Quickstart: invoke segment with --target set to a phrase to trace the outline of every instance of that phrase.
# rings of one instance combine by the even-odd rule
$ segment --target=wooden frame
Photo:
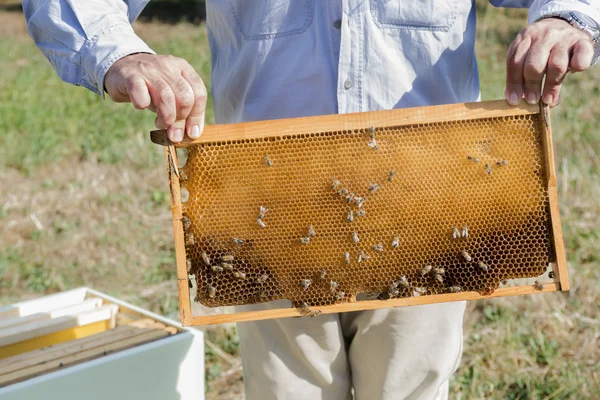
[[[488,297],[474,292],[466,292],[404,298],[386,300],[386,306],[394,307],[479,299],[569,290],[568,274],[560,222],[549,110],[547,106],[531,105],[524,103],[516,107],[510,106],[503,100],[485,102],[467,103],[337,115],[333,115],[207,126],[200,138],[193,140],[186,138],[180,143],[174,144],[169,141],[165,130],[151,131],[152,142],[165,146],[171,196],[181,320],[183,326],[215,324],[288,317],[307,316],[298,308],[264,310],[205,316],[192,316],[186,263],[179,179],[177,168],[177,159],[174,149],[202,143],[217,142],[333,131],[351,131],[373,125],[400,126],[441,122],[445,122],[537,114],[543,116],[542,145],[546,156],[545,165],[549,198],[549,209],[556,252],[556,263],[551,264],[555,276],[553,283],[546,284],[541,291],[531,285],[501,288]],[[323,314],[381,308],[381,300],[351,302],[319,307],[319,311]]]

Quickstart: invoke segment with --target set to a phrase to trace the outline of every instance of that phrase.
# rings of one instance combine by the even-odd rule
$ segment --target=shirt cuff
[[[136,53],[145,53],[156,54],[148,45],[136,35],[130,24],[126,23],[109,26],[87,41],[82,51],[82,61],[84,72],[81,84],[104,98],[104,79],[108,70],[115,62],[124,57]]]

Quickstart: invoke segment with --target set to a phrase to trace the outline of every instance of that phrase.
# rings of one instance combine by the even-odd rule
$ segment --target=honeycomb
[[[321,306],[353,301],[359,298],[378,299],[472,291],[491,295],[504,280],[541,276],[555,257],[551,227],[540,114],[527,115],[402,126],[368,126],[358,129],[195,144],[187,147],[187,162],[180,169],[181,195],[188,270],[198,288],[195,301],[209,307],[240,305],[287,299],[295,306]]]

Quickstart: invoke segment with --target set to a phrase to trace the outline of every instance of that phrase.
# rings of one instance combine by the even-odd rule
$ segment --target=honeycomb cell
[[[286,299],[296,305],[320,306],[356,300],[358,294],[383,300],[390,298],[390,285],[405,279],[409,287],[400,286],[394,297],[473,291],[491,295],[505,279],[533,277],[543,274],[555,257],[550,222],[539,114],[394,127],[388,126],[339,131],[199,144],[189,147],[180,185],[186,200],[181,209],[191,222],[186,230],[186,255],[198,288],[196,301],[210,307],[238,305]],[[432,265],[432,270],[421,274],[424,265]],[[370,144],[374,137],[377,144],[377,152]],[[433,272],[444,268],[441,278]],[[345,261],[345,252],[350,254],[349,263]],[[261,206],[267,209],[266,213],[259,212]]]

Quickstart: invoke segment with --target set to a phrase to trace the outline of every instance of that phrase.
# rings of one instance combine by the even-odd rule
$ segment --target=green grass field
[[[86,284],[157,312],[176,317],[178,308],[169,202],[162,150],[149,142],[148,133],[153,127],[153,114],[102,100],[86,90],[63,84],[27,35],[21,13],[0,13],[0,210],[0,302],[4,304]],[[451,383],[451,399],[600,399],[600,133],[600,65],[585,73],[569,76],[563,89],[563,103],[552,112],[561,214],[572,284],[570,293],[470,302],[465,323],[465,350],[461,366]],[[485,2],[478,2],[478,52],[483,100],[503,97],[505,51],[512,39],[525,23],[525,11],[494,9]],[[207,365],[208,399],[242,399],[241,370],[235,359],[240,355],[234,327],[222,327],[208,332]],[[184,57],[196,67],[208,86],[210,67],[205,28],[182,23],[177,25],[137,24],[138,33],[158,52]],[[207,121],[212,124],[212,110],[209,102]],[[221,350],[234,358],[220,355]]]

